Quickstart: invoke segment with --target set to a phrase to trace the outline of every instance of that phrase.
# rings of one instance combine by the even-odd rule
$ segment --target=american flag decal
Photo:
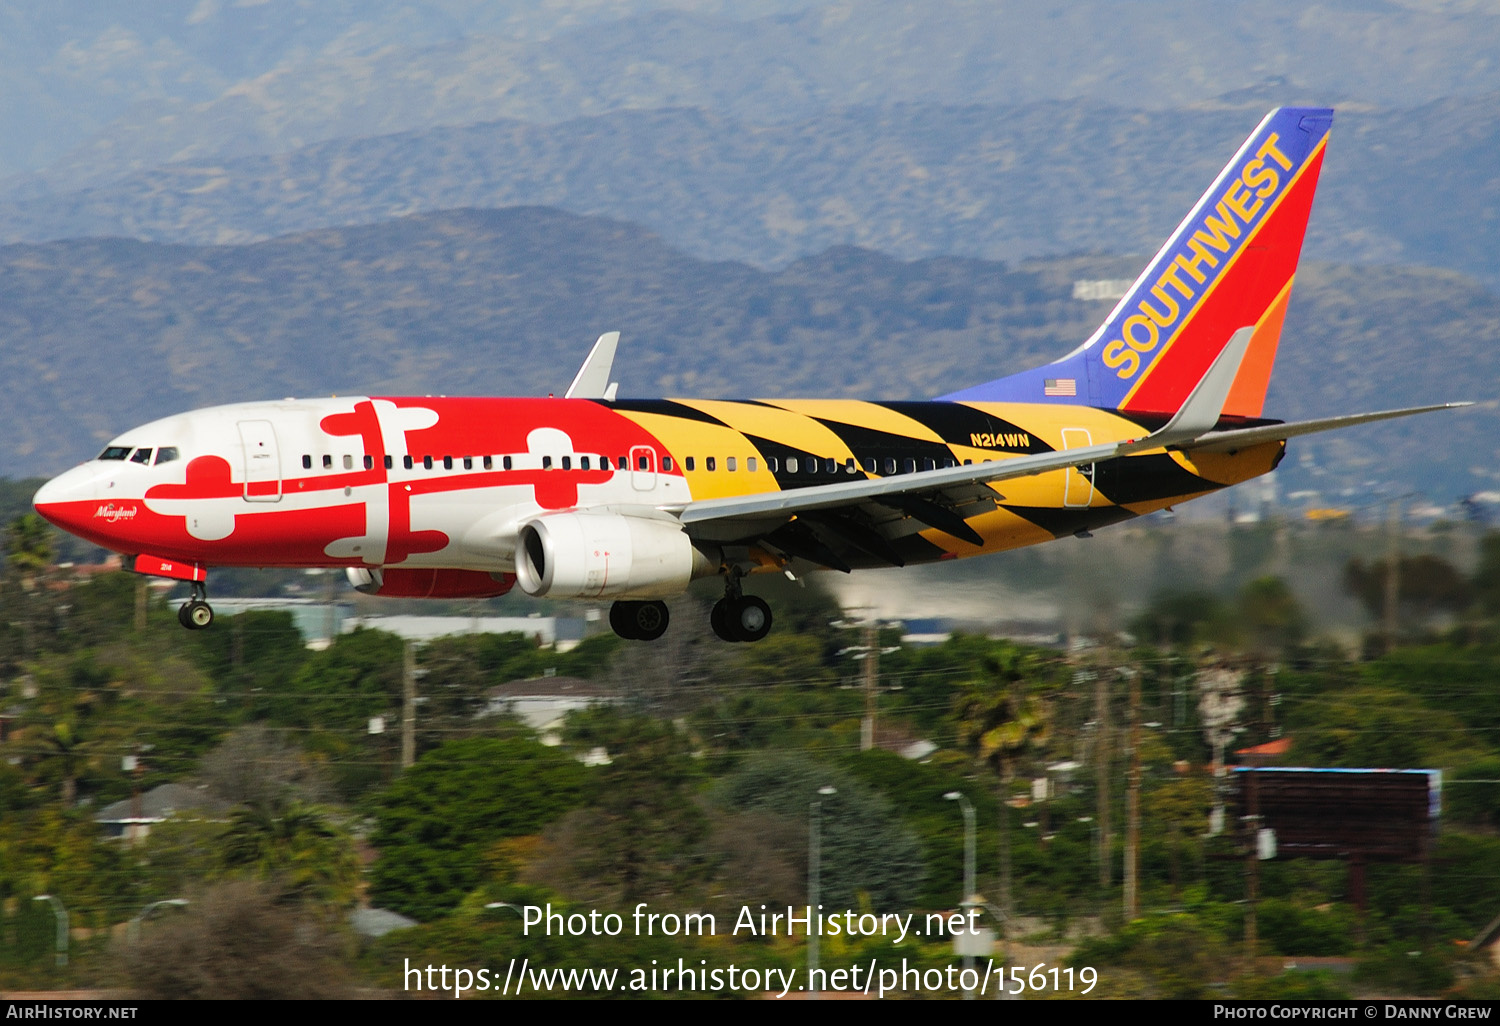
[[[1059,379],[1044,379],[1044,396],[1055,397],[1076,397],[1076,378],[1061,378]]]

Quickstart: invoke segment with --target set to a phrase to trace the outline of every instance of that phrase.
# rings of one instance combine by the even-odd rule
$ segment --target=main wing
[[[755,543],[797,519],[807,519],[854,547],[894,565],[904,564],[900,554],[878,527],[884,521],[906,517],[979,546],[985,541],[966,519],[993,508],[998,496],[993,487],[1006,481],[1169,449],[1190,452],[1234,453],[1249,447],[1311,433],[1468,405],[1451,403],[1229,430],[1215,430],[1254,331],[1249,326],[1236,332],[1175,415],[1161,428],[1144,436],[1044,453],[999,458],[974,464],[744,496],[711,499],[661,508],[676,515],[694,541]],[[816,533],[805,536],[796,554],[835,569],[850,569],[836,552],[816,540]]]

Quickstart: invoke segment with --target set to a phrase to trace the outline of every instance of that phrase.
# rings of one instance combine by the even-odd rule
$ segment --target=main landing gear
[[[772,616],[768,604],[756,596],[731,597],[727,595],[713,606],[710,616],[710,624],[715,634],[726,642],[753,642],[761,640],[769,633],[772,623]]]
[[[710,624],[715,635],[726,642],[756,642],[766,637],[772,626],[772,612],[765,600],[741,593],[738,576],[732,576],[727,583],[725,597],[713,606],[710,615]],[[610,609],[609,622],[615,633],[624,639],[650,641],[660,638],[668,628],[669,616],[666,605],[659,601],[622,601],[615,601]]]
[[[721,639],[728,642],[756,642],[766,637],[772,626],[772,615],[768,604],[757,596],[743,595],[740,583],[740,573],[731,571],[726,581],[724,597],[711,608],[710,623],[713,632]]]
[[[206,585],[201,582],[193,582],[190,600],[178,609],[178,619],[182,626],[190,630],[201,630],[211,625],[214,618],[213,610],[206,601]]]
[[[622,601],[612,603],[609,618],[611,627],[618,636],[630,640],[653,641],[665,634],[669,621],[669,614],[665,603],[658,601]]]

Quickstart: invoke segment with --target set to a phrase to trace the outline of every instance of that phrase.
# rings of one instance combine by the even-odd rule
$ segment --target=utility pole
[[[401,753],[400,766],[404,770],[414,766],[415,758],[416,672],[414,643],[409,639],[404,642],[403,659],[403,707]]]
[[[1129,702],[1131,762],[1128,779],[1127,806],[1127,838],[1124,869],[1124,913],[1127,921],[1134,920],[1138,914],[1138,873],[1141,773],[1140,673],[1132,671],[1130,677]]]
[[[1399,499],[1391,501],[1388,523],[1388,540],[1383,611],[1383,629],[1386,653],[1394,650],[1397,642],[1400,564],[1400,537],[1402,516],[1401,503]]]
[[[1095,672],[1096,736],[1095,764],[1096,768],[1097,814],[1099,833],[1099,850],[1098,854],[1099,882],[1101,888],[1108,888],[1112,878],[1110,825],[1109,728],[1108,705],[1108,682],[1109,672],[1101,667]]]
[[[861,734],[861,751],[868,751],[874,747],[875,739],[877,707],[876,698],[878,683],[879,645],[878,626],[875,620],[871,619],[864,624],[864,668],[865,714]]]
[[[1248,814],[1246,821],[1248,835],[1246,876],[1247,880],[1247,899],[1244,927],[1244,954],[1247,972],[1253,972],[1257,941],[1257,911],[1260,851],[1260,821],[1258,795],[1258,774],[1256,768],[1252,767],[1244,772],[1248,793]]]
[[[865,696],[865,710],[861,725],[861,751],[868,751],[875,746],[877,723],[877,711],[879,680],[879,658],[881,654],[879,639],[880,621],[873,615],[860,621],[834,621],[831,625],[839,629],[862,627],[861,643],[840,649],[839,655],[849,654],[862,662],[862,677]]]

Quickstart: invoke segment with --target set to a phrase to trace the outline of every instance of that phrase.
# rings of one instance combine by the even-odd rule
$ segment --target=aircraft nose
[[[80,517],[86,519],[91,515],[98,496],[98,469],[84,464],[47,481],[33,497],[32,504],[37,513],[52,523],[66,530],[76,526]]]

